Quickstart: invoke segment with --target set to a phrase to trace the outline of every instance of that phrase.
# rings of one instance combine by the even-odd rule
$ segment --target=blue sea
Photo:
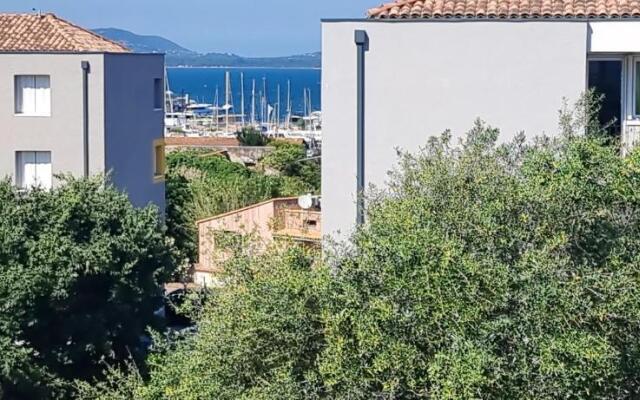
[[[279,69],[267,68],[168,68],[167,71],[170,90],[177,95],[182,95],[188,93],[191,98],[198,102],[213,104],[217,86],[219,93],[219,104],[224,105],[225,81],[225,71],[230,72],[234,108],[238,113],[241,102],[241,72],[244,76],[245,114],[250,114],[252,82],[256,81],[256,110],[260,107],[259,93],[263,91],[264,83],[266,83],[268,104],[273,105],[277,103],[278,84],[280,88],[281,110],[286,110],[287,94],[287,82],[290,80],[292,109],[293,114],[302,115],[304,108],[304,89],[310,90],[311,96],[311,107],[313,111],[320,110],[321,104],[321,69],[295,69],[283,68]]]

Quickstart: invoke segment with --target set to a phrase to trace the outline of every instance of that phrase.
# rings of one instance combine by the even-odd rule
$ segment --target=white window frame
[[[31,179],[35,181],[37,186],[47,190],[51,189],[53,185],[53,155],[51,151],[43,150],[24,150],[15,152],[15,185],[24,190],[30,190],[33,186],[29,186],[25,183],[24,168],[24,157],[27,155],[33,154],[34,174],[35,179]],[[42,184],[38,182],[38,154],[48,154],[48,166],[47,181]]]
[[[589,55],[587,60],[586,89],[589,89],[589,84],[588,80],[589,76],[589,63],[592,61],[621,61],[621,83],[620,81],[621,89],[621,112],[620,119],[621,129],[625,129],[622,126],[628,115],[627,108],[627,84],[628,76],[626,58],[623,54],[615,54],[599,55]]]
[[[52,97],[51,92],[51,76],[44,74],[14,74],[14,115],[18,117],[50,117],[51,115],[52,102],[51,101]],[[26,77],[34,78],[34,91],[37,86],[35,81],[39,78],[46,78],[48,81],[47,108],[39,111],[36,107],[37,103],[34,106],[35,111],[29,112],[24,110],[24,104],[19,105],[19,100],[24,101],[24,94],[19,94],[20,88],[18,84],[20,78],[28,78]],[[34,102],[37,101],[37,94],[34,94]]]
[[[636,79],[640,71],[635,68],[636,62],[640,62],[640,54],[636,53],[632,54],[617,54],[589,55],[587,65],[587,69],[590,61],[622,61],[621,92],[621,108],[622,112],[621,119],[621,123],[630,122],[633,124],[640,124],[640,113],[636,113]],[[587,89],[588,87],[588,78],[587,80]],[[587,79],[588,77],[588,69],[587,71]]]
[[[627,67],[628,71],[628,75],[631,77],[630,82],[627,82],[627,94],[630,99],[630,107],[627,113],[627,119],[630,120],[640,121],[640,112],[637,112],[638,105],[635,103],[637,102],[636,91],[640,90],[640,85],[637,84],[638,72],[639,74],[638,68],[636,68],[636,63],[640,63],[640,55],[634,55],[627,57],[629,65]]]

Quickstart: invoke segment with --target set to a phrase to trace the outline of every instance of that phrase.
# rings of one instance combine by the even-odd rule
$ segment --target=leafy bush
[[[253,127],[244,127],[235,134],[240,143],[245,146],[264,146],[267,144],[268,140],[260,131]]]
[[[398,167],[391,173],[390,186],[370,192],[366,225],[355,233],[350,243],[311,260],[292,253],[268,254],[257,259],[237,258],[238,272],[202,317],[199,334],[179,345],[153,356],[149,381],[127,387],[140,398],[351,399],[557,399],[616,399],[640,397],[640,164],[640,149],[622,158],[601,129],[588,129],[589,136],[582,135],[584,118],[563,118],[563,135],[557,140],[547,138],[526,144],[521,137],[505,145],[496,145],[498,131],[479,123],[469,132],[461,146],[452,146],[450,133],[433,139],[416,154],[402,154]],[[103,392],[113,396],[108,384]]]
[[[317,192],[320,192],[321,176],[321,172],[319,160],[307,160],[307,153],[304,145],[283,141],[274,141],[270,144],[275,147],[274,151],[266,155],[262,161],[263,165],[274,169],[280,172],[285,176],[294,177],[299,177]]]
[[[180,342],[159,344],[149,361],[151,371],[148,383],[143,383],[134,368],[128,376],[114,371],[109,381],[96,385],[81,384],[82,398],[91,399],[135,398],[140,399],[264,399],[313,398],[319,394],[319,378],[314,371],[316,360],[323,346],[320,313],[322,299],[321,290],[325,285],[327,277],[323,270],[314,270],[311,265],[318,257],[300,248],[275,249],[260,258],[246,254],[244,245],[225,267],[228,274],[227,285],[215,291],[215,297],[208,301],[198,326],[198,333]]]
[[[117,364],[130,357],[141,361],[144,351],[139,340],[148,327],[158,324],[153,312],[161,303],[162,285],[174,266],[174,256],[171,246],[167,244],[156,208],[135,209],[125,196],[107,185],[101,177],[83,181],[65,177],[64,185],[50,191],[34,190],[27,193],[18,192],[7,180],[0,183],[0,391],[8,398],[69,398],[68,382],[74,379],[92,379],[99,375],[105,363]]]
[[[415,155],[404,154],[387,191],[375,194],[369,204],[369,223],[354,237],[357,253],[340,259],[326,316],[326,348],[319,367],[331,398],[497,398],[502,399],[577,398],[621,398],[638,396],[639,376],[640,293],[639,268],[640,201],[636,191],[640,180],[640,152],[622,159],[615,148],[604,145],[601,138],[577,137],[530,147],[519,141],[505,147],[494,146],[498,131],[479,124],[469,133],[462,149],[452,148],[447,135]]]

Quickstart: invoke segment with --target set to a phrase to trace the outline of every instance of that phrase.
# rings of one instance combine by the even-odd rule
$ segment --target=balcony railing
[[[322,224],[321,212],[317,211],[303,210],[283,209],[278,211],[274,228],[276,236],[285,236],[293,238],[291,239],[317,241],[321,239]]]

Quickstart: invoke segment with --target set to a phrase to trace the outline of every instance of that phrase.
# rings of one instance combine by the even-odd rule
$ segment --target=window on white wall
[[[50,77],[46,75],[17,75],[15,78],[15,113],[20,115],[31,116],[50,116],[51,110]]]
[[[50,189],[52,186],[52,177],[51,152],[47,151],[20,151],[16,153],[16,183],[18,187],[25,188],[40,187],[44,189]]]

